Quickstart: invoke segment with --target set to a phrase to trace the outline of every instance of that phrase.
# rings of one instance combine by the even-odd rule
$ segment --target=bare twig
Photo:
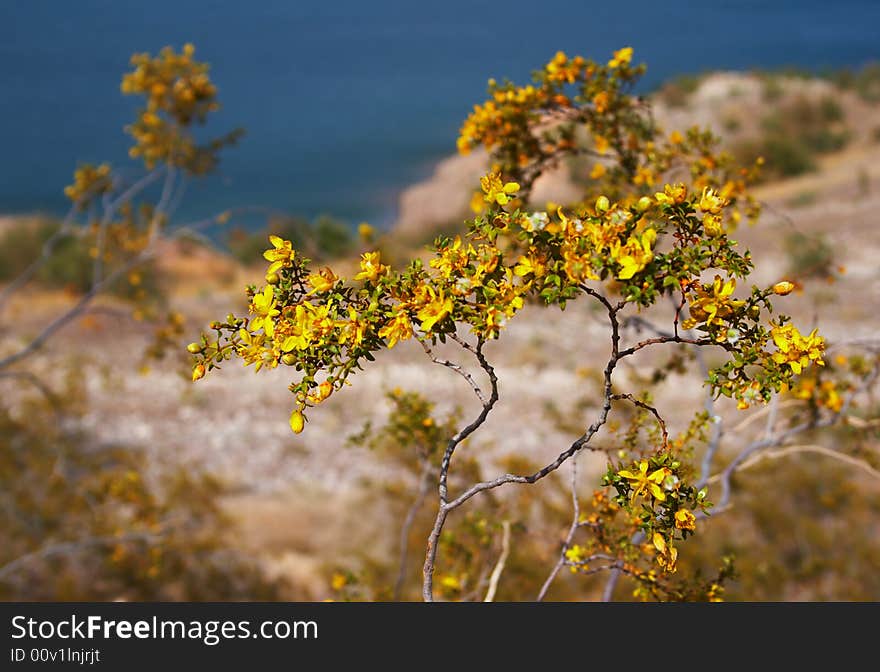
[[[536,598],[538,602],[543,601],[549,589],[562,567],[564,566],[566,558],[565,554],[570,547],[576,532],[579,526],[580,510],[577,489],[577,455],[572,458],[572,473],[570,486],[572,502],[573,514],[572,521],[565,539],[557,561],[541,588]]]
[[[0,371],[5,368],[23,359],[39,349],[57,332],[82,313],[95,297],[108,285],[132,269],[143,263],[153,255],[154,251],[148,248],[110,274],[104,277],[98,285],[94,286],[85,294],[67,311],[59,316],[48,325],[33,339],[25,346],[16,352],[0,360]]]
[[[417,339],[421,346],[432,362],[450,369],[465,379],[470,386],[481,403],[485,407],[488,402],[484,394],[470,373],[465,370],[461,365],[446,359],[441,359],[435,356],[431,347],[427,342],[420,338]]]
[[[662,436],[662,446],[664,449],[668,447],[668,433],[666,423],[656,408],[642,401],[635,398],[632,394],[625,393],[611,395],[611,400],[626,400],[638,407],[648,411],[654,416],[661,430]]]
[[[8,285],[0,293],[0,310],[15,293],[29,282],[34,275],[48,260],[58,242],[69,233],[75,212],[75,206],[72,206],[58,228],[43,244],[39,257],[32,262]]]
[[[511,526],[508,520],[502,521],[502,548],[501,553],[489,579],[489,586],[483,602],[493,602],[497,591],[497,586],[506,564],[510,549],[510,542]]]
[[[820,454],[856,467],[876,478],[880,478],[880,470],[876,469],[867,462],[843,453],[817,444],[798,444],[786,446],[778,450],[766,450],[754,455],[739,466],[738,470],[741,471],[750,468],[767,459],[778,459],[797,454],[806,453]],[[710,483],[720,480],[720,474],[710,479]]]
[[[430,489],[433,472],[433,466],[428,458],[425,458],[420,478],[416,497],[408,511],[400,532],[399,546],[400,550],[398,574],[394,590],[394,599],[399,601],[406,578],[409,540],[410,531],[417,515],[424,503]]]

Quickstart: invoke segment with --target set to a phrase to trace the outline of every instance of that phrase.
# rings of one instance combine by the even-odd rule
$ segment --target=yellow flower
[[[380,263],[380,252],[375,251],[362,254],[360,264],[361,272],[355,276],[354,280],[366,280],[371,282],[375,282],[381,277],[388,273],[389,267]]]
[[[253,332],[261,328],[269,338],[274,337],[274,317],[281,313],[276,307],[276,303],[273,289],[271,285],[267,285],[262,292],[254,295],[250,308],[251,312],[257,315],[251,323],[250,327]]]
[[[520,184],[513,182],[503,183],[499,174],[492,172],[485,176],[481,177],[481,184],[484,195],[484,199],[488,204],[496,203],[502,206],[506,205],[510,199],[520,188]]]
[[[323,306],[317,309],[309,304],[299,304],[295,308],[292,320],[288,319],[284,320],[276,326],[279,334],[275,341],[281,343],[280,350],[284,352],[289,352],[295,349],[302,351],[308,349],[316,338],[316,329],[329,310],[329,306]]]
[[[591,170],[589,177],[592,179],[597,180],[601,178],[606,174],[607,170],[604,164],[596,163]]]
[[[633,47],[626,47],[614,52],[613,57],[608,63],[608,68],[617,68],[622,65],[626,65],[630,63],[633,55]]]
[[[475,191],[472,195],[470,202],[470,207],[472,212],[477,215],[481,214],[486,208],[485,200],[483,194],[479,191]]]
[[[308,281],[313,288],[310,293],[323,292],[331,290],[340,279],[329,267],[325,267],[316,273],[309,276]]]
[[[720,214],[722,209],[730,202],[708,187],[704,187],[699,204],[699,208],[704,212],[714,215]]]
[[[626,470],[619,471],[618,475],[625,478],[630,481],[630,485],[634,488],[632,495],[633,500],[647,490],[656,499],[660,501],[665,501],[666,497],[660,486],[668,473],[668,469],[664,468],[659,468],[648,475],[648,463],[645,459],[639,463],[637,472]]]
[[[255,364],[255,371],[259,371],[266,362],[267,358],[274,360],[271,352],[264,347],[264,343],[266,336],[263,334],[253,334],[245,329],[240,329],[239,332],[240,341],[236,349],[238,354],[243,360],[246,366],[251,364]]]
[[[444,575],[440,581],[440,585],[444,590],[454,592],[460,591],[462,587],[460,580],[456,577],[451,575]]]
[[[684,509],[680,509],[675,514],[675,525],[677,529],[693,531],[695,530],[695,517],[693,513]]]
[[[603,136],[599,135],[594,135],[593,137],[594,145],[596,152],[602,155],[606,154],[609,148],[610,144],[608,139]]]
[[[360,320],[357,312],[353,307],[349,307],[348,320],[341,321],[338,325],[341,328],[339,336],[339,342],[341,346],[350,341],[354,347],[362,343],[368,324],[364,321]]]
[[[389,349],[394,347],[398,341],[406,340],[410,338],[413,334],[411,321],[407,313],[403,310],[398,310],[394,317],[392,318],[379,330],[378,335],[383,338],[387,338]]]
[[[621,265],[621,269],[617,276],[621,280],[631,279],[637,273],[644,269],[654,258],[653,252],[651,248],[656,239],[656,230],[648,228],[644,231],[640,237],[633,236],[622,247],[619,242],[614,243],[610,251],[611,257]]]
[[[574,544],[565,551],[565,558],[570,562],[574,564],[579,564],[583,562],[587,554],[584,548],[577,544]]]
[[[283,267],[287,267],[291,265],[295,252],[292,248],[292,243],[282,239],[275,235],[269,235],[269,241],[274,247],[265,251],[263,255],[265,259],[271,262],[266,274],[275,273]]]
[[[338,572],[333,574],[331,581],[331,588],[336,591],[338,591],[345,587],[348,583],[347,578],[344,574]]]
[[[778,351],[771,356],[775,362],[781,364],[787,364],[794,374],[800,374],[805,367],[809,366],[810,362],[814,362],[818,365],[824,366],[823,356],[825,344],[824,338],[818,335],[818,330],[814,329],[808,336],[804,336],[792,325],[774,327],[771,331],[771,336]]]
[[[723,283],[721,276],[716,275],[711,291],[707,291],[701,287],[697,289],[697,298],[691,301],[689,306],[690,316],[693,321],[692,326],[703,322],[708,326],[715,324],[721,325],[724,319],[731,317],[738,308],[742,306],[745,302],[730,299],[736,287],[736,281],[732,278]]]
[[[602,114],[608,110],[610,98],[608,92],[604,90],[602,90],[593,97],[593,104],[597,113]]]
[[[361,240],[366,243],[371,243],[374,237],[375,231],[373,227],[369,223],[365,222],[361,222],[358,226],[358,234]]]
[[[453,304],[451,297],[446,297],[441,289],[438,293],[431,287],[427,287],[427,292],[426,296],[430,298],[417,313],[417,317],[420,321],[422,331],[429,332],[436,323],[440,321],[452,312]]]
[[[664,192],[655,192],[655,198],[658,203],[671,205],[683,203],[687,197],[687,187],[682,183],[678,183],[674,185],[664,185]]]
[[[520,257],[514,270],[514,274],[521,277],[531,274],[536,278],[539,278],[546,274],[546,266],[544,261],[534,250],[530,250],[529,254]]]
[[[667,552],[668,549],[667,544],[664,538],[660,532],[654,532],[652,538],[652,542],[657,551],[662,554]]]

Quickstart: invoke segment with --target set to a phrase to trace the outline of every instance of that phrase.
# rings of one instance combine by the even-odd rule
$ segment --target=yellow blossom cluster
[[[715,325],[722,325],[733,316],[745,305],[745,301],[733,299],[732,295],[736,288],[736,281],[732,278],[725,281],[721,277],[716,275],[713,283],[709,289],[695,282],[691,285],[694,293],[689,306],[690,318],[682,323],[683,328],[690,329],[701,324],[711,327]],[[719,331],[718,340],[724,340],[727,336],[727,332]]]
[[[106,162],[96,166],[89,164],[84,164],[78,167],[74,173],[74,183],[64,188],[64,195],[82,210],[93,200],[111,191],[113,187],[113,180],[110,167]]]
[[[820,366],[824,366],[823,356],[825,345],[824,338],[817,334],[819,330],[815,329],[808,335],[804,337],[792,324],[777,326],[770,331],[772,339],[778,350],[772,354],[772,358],[776,363],[788,366],[794,374],[800,374],[811,362]]]
[[[149,169],[161,163],[167,163],[197,174],[202,174],[212,169],[217,162],[217,152],[225,145],[235,141],[241,132],[237,131],[203,145],[198,144],[191,130],[193,124],[203,124],[210,113],[219,109],[216,87],[210,79],[208,64],[194,60],[195,47],[187,43],[179,53],[166,46],[155,56],[145,53],[134,55],[131,60],[133,70],[123,76],[121,89],[124,94],[143,96],[146,106],[140,110],[135,121],[125,128],[136,142],[129,152],[133,158],[141,158]]]

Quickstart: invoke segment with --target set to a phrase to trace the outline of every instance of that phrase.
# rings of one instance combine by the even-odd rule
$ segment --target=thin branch
[[[502,522],[503,535],[502,533],[502,551],[490,577],[488,590],[483,602],[493,602],[497,591],[497,586],[504,569],[510,550],[510,543],[511,525],[507,519]]]
[[[498,389],[498,380],[494,369],[486,359],[482,351],[484,340],[480,339],[474,353],[480,365],[489,377],[491,388],[491,394],[489,399],[483,406],[480,413],[471,423],[459,431],[449,440],[441,462],[439,480],[439,505],[435,522],[428,540],[424,567],[423,596],[426,601],[433,601],[433,573],[439,538],[450,510],[456,507],[451,507],[447,504],[448,488],[447,482],[450,463],[456,447],[483,424],[499,398]]]
[[[177,173],[175,168],[169,164],[166,168],[166,176],[159,202],[153,211],[148,230],[148,239],[152,244],[158,238],[161,227],[162,221],[173,193]]]
[[[564,565],[566,560],[566,552],[571,546],[575,534],[579,526],[580,511],[579,500],[577,492],[577,455],[572,458],[572,471],[570,487],[571,493],[573,513],[572,522],[565,539],[557,561],[541,588],[536,598],[538,602],[543,601],[550,587],[561,569]]]
[[[76,210],[75,205],[71,207],[58,228],[42,245],[40,256],[32,262],[8,285],[0,293],[0,310],[17,291],[27,284],[34,275],[48,260],[57,244],[69,231]]]
[[[777,450],[766,450],[754,455],[739,466],[738,470],[741,471],[752,467],[766,459],[778,459],[801,453],[814,453],[826,456],[856,467],[876,478],[880,478],[880,471],[875,468],[865,461],[820,445],[812,444],[798,444],[786,446]],[[721,478],[720,474],[710,479],[710,483]]]
[[[407,560],[410,531],[420,508],[421,509],[430,490],[433,469],[430,460],[426,458],[423,466],[416,497],[408,511],[400,532],[399,545],[399,569],[393,595],[395,601],[400,599],[405,581],[407,569]]]
[[[629,573],[618,563],[613,568],[610,573],[608,580],[603,590],[601,602],[611,602],[613,599],[613,595],[622,573]],[[634,545],[642,543],[646,537],[644,531],[637,531],[630,540],[630,543]]]
[[[877,378],[880,368],[876,367],[863,378],[861,385],[847,394],[840,409],[822,419],[814,418],[793,427],[775,436],[767,437],[753,442],[737,455],[734,459],[718,476],[721,482],[722,494],[718,506],[721,510],[728,505],[732,492],[732,476],[747,460],[760,451],[767,448],[782,445],[789,439],[806,431],[830,426],[836,424],[842,417],[846,417],[853,401],[857,395],[868,388]]]
[[[662,433],[662,448],[668,448],[668,433],[666,423],[655,407],[637,399],[632,394],[626,393],[614,394],[611,397],[612,400],[627,400],[638,407],[648,411],[655,417]]]
[[[147,248],[128,262],[105,277],[98,285],[93,287],[85,294],[66,312],[59,316],[48,325],[28,344],[16,352],[0,360],[0,370],[5,368],[23,359],[39,349],[57,332],[82,313],[92,300],[108,285],[132,269],[148,260],[155,252]]]
[[[418,341],[426,354],[432,362],[450,369],[465,379],[470,386],[481,403],[484,407],[489,403],[484,394],[470,373],[465,370],[461,365],[446,359],[441,359],[435,356],[432,349],[427,342],[419,338]]]
[[[701,463],[700,477],[696,485],[698,490],[705,486],[711,474],[712,464],[716,454],[720,447],[724,432],[723,418],[715,412],[715,398],[710,387],[707,391],[704,406],[709,421],[712,425],[712,429],[708,444]],[[704,377],[708,379],[709,369],[703,351],[699,348],[695,348],[695,355]]]
[[[773,437],[775,431],[779,401],[779,396],[775,395],[771,400],[769,404],[769,410],[767,420],[765,427],[765,438],[769,439]]]

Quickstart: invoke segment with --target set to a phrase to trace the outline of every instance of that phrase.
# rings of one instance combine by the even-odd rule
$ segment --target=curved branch
[[[441,462],[439,478],[439,507],[435,522],[428,540],[424,567],[423,598],[427,601],[433,601],[433,574],[439,538],[451,507],[447,504],[448,488],[448,475],[451,459],[458,445],[483,424],[499,398],[498,387],[498,380],[494,369],[486,359],[482,351],[485,340],[480,339],[477,346],[473,351],[481,367],[487,374],[490,380],[491,388],[491,394],[488,400],[484,403],[480,413],[471,423],[459,431],[449,440]],[[463,342],[455,339],[459,343]]]

